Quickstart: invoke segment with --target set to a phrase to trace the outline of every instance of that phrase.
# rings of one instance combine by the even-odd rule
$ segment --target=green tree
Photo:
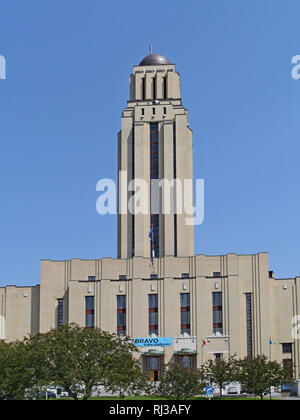
[[[101,385],[110,390],[119,392],[122,397],[125,393],[136,392],[144,383],[138,361],[133,358],[133,353],[136,349],[129,338],[123,338],[96,328],[92,329],[84,328],[72,324],[44,334],[40,334],[30,339],[30,344],[33,355],[33,363],[38,373],[39,383],[50,384],[64,388],[75,401],[80,398],[87,399],[91,396],[94,388]]]
[[[262,400],[265,395],[270,394],[270,389],[272,386],[276,387],[286,383],[289,379],[286,375],[284,369],[277,362],[268,360],[266,356],[260,354],[258,357],[246,358],[238,362],[239,368],[238,379],[243,389],[246,389],[250,393],[259,396]]]
[[[169,365],[165,366],[163,370],[160,384],[157,391],[160,395],[169,399],[184,400],[203,393],[206,384],[205,381],[205,376],[203,371],[199,369],[197,370],[188,369],[176,363],[172,362]]]
[[[209,360],[205,365],[205,371],[207,376],[210,376],[210,380],[211,384],[217,384],[220,390],[220,398],[222,398],[222,391],[224,387],[228,384],[237,380],[237,362],[235,356],[233,356],[228,359],[214,360]]]
[[[21,400],[25,398],[27,391],[33,387],[36,381],[35,369],[32,365],[27,343],[23,342],[7,343],[3,341],[0,341],[0,399],[10,399]]]

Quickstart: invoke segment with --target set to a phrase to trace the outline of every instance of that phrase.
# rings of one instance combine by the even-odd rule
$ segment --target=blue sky
[[[1,192],[0,221],[0,284],[30,285],[39,283],[39,259],[55,259],[116,257],[116,217],[97,215],[95,205],[97,197],[96,184],[100,178],[117,178],[117,133],[120,128],[120,118],[128,97],[128,80],[132,69],[148,52],[150,41],[155,52],[162,52],[176,65],[181,77],[183,103],[189,110],[190,124],[194,133],[194,176],[206,179],[205,222],[195,229],[195,252],[209,254],[270,252],[270,268],[279,277],[300,275],[299,252],[300,225],[299,220],[299,151],[300,80],[291,79],[292,57],[300,53],[300,5],[298,0],[201,0],[184,2],[175,0],[143,2],[134,0],[130,2],[86,0],[0,0],[0,52],[7,60],[7,80],[0,80],[0,170]]]

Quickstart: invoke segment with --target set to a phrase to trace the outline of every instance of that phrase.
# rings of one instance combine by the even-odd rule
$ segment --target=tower
[[[151,53],[142,60],[138,66],[134,66],[130,79],[130,96],[127,108],[122,112],[121,130],[118,135],[118,181],[119,185],[118,214],[118,258],[144,257],[183,256],[194,256],[194,227],[186,224],[184,212],[179,212],[177,207],[177,195],[180,191],[176,183],[178,181],[183,185],[185,179],[193,180],[192,132],[188,123],[188,113],[182,104],[180,89],[180,75],[176,71],[175,65],[162,55]],[[148,187],[147,192],[142,198],[149,211],[133,214],[124,210],[124,203],[129,203],[133,196],[130,186],[135,185],[131,180],[143,180]],[[164,210],[164,196],[161,188],[157,183],[163,179],[171,183],[170,193],[171,197],[169,211]],[[128,179],[122,178],[125,173]]]

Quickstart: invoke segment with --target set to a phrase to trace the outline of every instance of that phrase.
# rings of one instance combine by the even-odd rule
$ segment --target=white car
[[[235,386],[229,386],[227,390],[227,394],[239,394],[239,391],[237,387]]]

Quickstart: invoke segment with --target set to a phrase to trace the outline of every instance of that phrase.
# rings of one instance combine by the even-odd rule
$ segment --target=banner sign
[[[147,338],[135,338],[134,341],[135,346],[140,347],[162,346],[171,346],[172,344],[172,337],[149,337]]]

